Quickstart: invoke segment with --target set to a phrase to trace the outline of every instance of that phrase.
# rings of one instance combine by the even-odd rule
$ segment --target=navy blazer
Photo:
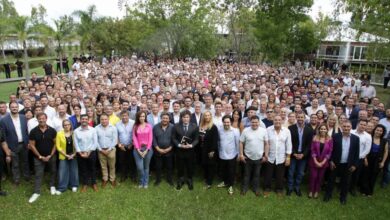
[[[359,153],[360,141],[359,137],[351,133],[350,138],[350,146],[348,158],[347,162],[349,167],[353,166],[357,167],[357,166],[359,159]],[[333,136],[333,149],[331,159],[331,161],[335,163],[335,164],[339,164],[341,159],[342,153],[342,138],[343,134],[342,133],[338,133]]]
[[[309,154],[314,133],[313,129],[309,126],[305,124],[303,132],[302,143],[302,149],[301,149],[304,156],[304,159],[306,159]],[[295,124],[288,127],[288,130],[289,128],[291,134],[292,148],[292,154],[296,154],[300,152],[298,152],[299,140],[299,135],[298,128],[297,124]]]
[[[18,139],[14,125],[10,114],[8,114],[8,115],[2,118],[0,122],[0,125],[3,131],[5,136],[5,140],[9,148],[13,151],[15,151],[18,145]],[[20,121],[22,134],[24,146],[27,146],[29,141],[27,125],[27,120],[25,116],[21,114],[19,114],[19,119]]]
[[[200,118],[199,123],[198,125],[196,118],[195,113],[192,113],[190,119],[190,123],[193,123],[197,125],[198,126],[199,126],[203,115],[203,113],[200,114]]]

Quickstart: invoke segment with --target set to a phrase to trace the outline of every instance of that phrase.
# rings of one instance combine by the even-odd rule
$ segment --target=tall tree
[[[75,38],[73,18],[69,16],[65,15],[56,20],[54,20],[55,28],[53,32],[53,36],[55,40],[57,45],[57,49],[56,50],[58,54],[60,63],[60,71],[62,72],[63,68],[62,61],[64,55],[63,52],[63,48],[65,43]]]
[[[4,44],[6,40],[10,33],[11,28],[10,25],[11,21],[17,16],[18,16],[17,12],[12,1],[6,0],[0,0],[0,46],[2,51],[2,55],[4,62],[6,62],[5,47],[4,49],[5,45]]]
[[[97,15],[96,17],[97,9],[95,5],[90,5],[85,11],[81,10],[73,11],[73,15],[77,16],[80,20],[80,24],[78,26],[78,33],[81,38],[81,45],[83,49],[87,49],[91,55],[93,48],[92,40],[93,38],[93,32],[95,27],[96,21]]]

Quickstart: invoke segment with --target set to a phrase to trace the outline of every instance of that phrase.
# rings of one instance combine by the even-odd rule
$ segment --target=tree
[[[56,20],[55,21],[54,19],[55,29],[52,33],[57,45],[57,50],[56,48],[59,57],[60,65],[60,71],[62,72],[63,68],[62,61],[63,55],[64,57],[63,50],[63,44],[68,41],[73,39],[75,37],[74,30],[74,25],[73,18],[69,16],[65,15]]]
[[[86,11],[78,10],[73,12],[73,15],[77,16],[80,20],[77,30],[78,33],[81,38],[81,47],[88,50],[91,55],[93,48],[92,40],[93,36],[93,31],[95,27],[96,21],[95,22],[96,18],[97,9],[95,5],[90,5],[87,9]]]
[[[13,2],[8,0],[0,0],[0,44],[2,52],[2,56],[5,63],[6,62],[6,58],[4,44],[5,41],[10,34],[11,26],[10,28],[10,23],[13,19],[14,17],[18,16],[18,15],[14,6]]]
[[[294,45],[294,29],[296,30],[299,23],[307,20],[306,12],[311,8],[313,1],[311,0],[285,0],[281,1],[269,0],[259,0],[256,15],[256,19],[254,26],[256,27],[255,34],[259,42],[263,60],[267,59],[273,61],[280,62],[284,57],[284,56],[291,53],[293,49],[292,45]]]

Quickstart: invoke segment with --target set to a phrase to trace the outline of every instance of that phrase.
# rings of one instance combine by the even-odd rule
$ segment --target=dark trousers
[[[18,77],[23,77],[23,69],[17,69]]]
[[[360,175],[362,171],[363,165],[364,160],[363,159],[359,159],[358,163],[356,167],[356,170],[352,173],[350,182],[350,186],[349,190],[351,191],[355,191],[356,187],[360,188],[362,186],[361,175]]]
[[[88,158],[83,158],[80,156],[79,155],[77,159],[78,161],[79,173],[80,181],[82,185],[91,185],[96,184],[96,151],[92,151],[89,156]]]
[[[184,183],[184,181],[192,181],[192,179],[194,172],[195,155],[195,151],[192,149],[179,149],[177,152],[177,158],[178,172],[179,182]],[[185,172],[187,175],[187,180],[185,177]]]
[[[252,182],[252,188],[254,192],[258,192],[259,188],[260,176],[261,162],[260,158],[259,160],[252,160],[248,158],[247,158],[245,162],[244,179],[243,177],[242,187],[242,191],[244,192],[248,191],[250,181],[251,182]],[[249,180],[251,180],[251,175],[252,177],[252,181]]]
[[[236,156],[235,158],[228,160],[226,160],[220,159],[220,168],[222,171],[223,180],[226,186],[227,185],[229,187],[234,185],[235,176],[236,170]]]
[[[3,166],[3,156],[1,152],[0,153],[0,191],[2,191],[2,185],[1,184],[2,180]]]
[[[6,78],[11,78],[11,72],[7,71],[5,71]]]
[[[351,175],[351,172],[347,169],[349,169],[348,164],[344,163],[345,164],[336,164],[336,168],[330,172],[330,177],[328,185],[327,183],[326,196],[331,197],[332,195],[333,190],[335,182],[337,176],[340,176],[340,199],[345,201],[348,193],[349,183]]]
[[[126,148],[125,147],[126,151],[123,151],[118,148],[117,150],[118,162],[118,169],[121,174],[123,179],[130,177],[133,179],[135,179],[136,175],[136,169],[134,157],[132,151],[133,151],[132,147],[131,149]]]
[[[167,155],[163,155],[163,156],[157,153],[154,154],[156,173],[156,181],[161,181],[161,177],[163,168],[164,166],[166,170],[166,179],[168,182],[172,182],[173,164],[173,154],[171,153]]]
[[[264,190],[267,191],[271,191],[272,185],[272,179],[275,173],[276,185],[276,187],[275,188],[277,192],[282,192],[283,190],[283,179],[285,170],[285,166],[284,163],[279,164],[271,163],[267,163],[266,166],[265,175]]]
[[[384,77],[384,83],[383,88],[386,89],[390,80],[390,77]]]
[[[57,176],[57,172],[56,157],[54,156],[50,158],[51,159],[47,162],[43,162],[43,161],[36,158],[34,158],[35,179],[34,189],[34,193],[40,194],[41,187],[44,174],[44,170],[46,166],[48,166],[51,174],[50,179],[50,186],[53,187],[55,186],[55,181]]]
[[[25,179],[29,179],[30,177],[29,167],[28,160],[28,150],[24,145],[23,143],[17,145],[16,149],[14,149],[11,153],[12,161],[11,159],[12,169],[12,173],[14,182],[20,182],[21,173],[20,170],[22,170],[23,175]]]
[[[363,182],[361,192],[367,195],[373,195],[374,188],[375,186],[376,180],[380,172],[379,163],[381,162],[379,159],[379,155],[374,153],[370,153],[367,157],[368,162],[368,166],[363,168],[362,174],[362,178]]]

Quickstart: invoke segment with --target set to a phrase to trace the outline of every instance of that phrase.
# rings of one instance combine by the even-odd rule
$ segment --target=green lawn
[[[129,181],[121,184],[114,189],[109,185],[104,189],[99,188],[99,192],[95,193],[89,188],[86,193],[73,193],[69,191],[59,196],[50,196],[47,183],[42,189],[41,197],[34,204],[29,204],[28,200],[33,190],[33,184],[22,183],[17,189],[7,181],[4,187],[10,194],[6,197],[0,197],[0,219],[134,219],[258,219],[387,219],[390,215],[390,188],[382,189],[378,186],[372,198],[368,198],[360,196],[354,197],[349,196],[347,206],[341,206],[338,200],[338,193],[334,192],[333,199],[328,203],[322,202],[322,196],[315,200],[306,198],[306,189],[301,199],[294,194],[290,197],[283,196],[279,197],[275,194],[271,194],[269,198],[257,197],[249,191],[246,196],[240,196],[238,185],[236,185],[233,197],[228,195],[226,189],[213,188],[205,191],[201,180],[197,179],[195,183],[195,189],[191,192],[185,186],[180,192],[170,187],[165,182],[157,187],[151,186],[147,189],[137,189],[136,184]]]

